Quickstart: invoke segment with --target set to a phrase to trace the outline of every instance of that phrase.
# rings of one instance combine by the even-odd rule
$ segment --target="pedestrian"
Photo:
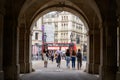
[[[66,58],[66,64],[67,68],[70,68],[70,62],[71,56],[70,58],[70,53],[69,49],[67,49],[65,54],[66,56],[65,60]]]
[[[54,51],[51,51],[51,59],[53,63],[54,60]]]
[[[80,49],[78,49],[77,56],[77,68],[78,70],[81,69],[82,63],[82,54]]]
[[[71,58],[72,60],[72,69],[75,69],[75,65],[76,57],[76,53],[74,49],[72,52]]]
[[[43,51],[43,55],[44,63],[44,67],[47,68],[48,61],[49,51],[47,47],[45,47]]]
[[[62,53],[61,48],[60,46],[59,50],[56,51],[57,57],[56,55],[57,67],[59,67],[60,69],[61,59]]]

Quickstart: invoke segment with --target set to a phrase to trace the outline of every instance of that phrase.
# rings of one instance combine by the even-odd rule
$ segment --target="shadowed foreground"
[[[49,72],[51,71],[47,72],[48,71],[45,72],[41,71],[37,71],[29,74],[23,75],[21,77],[22,80],[98,80],[98,78],[96,76],[88,74],[84,72],[80,71],[76,70],[78,71],[69,70],[71,71],[61,71],[63,70],[59,71],[55,70],[57,71],[53,71]]]

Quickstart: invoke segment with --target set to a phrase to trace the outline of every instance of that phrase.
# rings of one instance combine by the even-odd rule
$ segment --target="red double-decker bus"
[[[75,43],[45,43],[45,45],[49,48],[47,49],[55,51],[58,50],[61,46],[61,50],[64,51],[69,48],[71,48],[76,51],[77,50],[76,45]]]

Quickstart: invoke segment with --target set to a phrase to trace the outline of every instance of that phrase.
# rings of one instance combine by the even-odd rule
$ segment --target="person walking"
[[[71,59],[72,57],[72,69],[75,69],[75,65],[76,57],[76,53],[74,49],[72,52]]]
[[[67,68],[70,68],[70,62],[71,56],[70,58],[70,53],[69,49],[67,49],[65,54],[66,56],[65,60],[66,58],[66,64]]]
[[[78,49],[77,56],[77,68],[78,70],[81,69],[82,63],[82,56],[81,51],[82,50]]]
[[[51,60],[53,64],[54,58],[54,51],[51,51]]]
[[[57,67],[59,67],[60,69],[61,59],[62,53],[61,48],[60,46],[59,50],[56,51],[57,56],[56,57],[57,63]]]
[[[44,63],[44,67],[47,68],[48,61],[49,51],[47,47],[45,47],[43,51],[43,55]]]

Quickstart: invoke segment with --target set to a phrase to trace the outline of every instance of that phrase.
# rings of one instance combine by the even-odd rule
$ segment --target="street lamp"
[[[76,44],[79,44],[80,42],[80,40],[79,35],[76,35]]]
[[[45,32],[43,35],[44,37],[43,42],[44,48],[47,47],[46,40],[47,36]]]
[[[45,32],[44,34],[44,42],[46,42],[46,41],[47,36]]]
[[[72,49],[73,45],[74,47],[73,40],[73,36],[74,36],[72,32],[71,31],[70,37],[71,43],[69,45],[69,49]]]
[[[70,35],[71,43],[73,42],[73,35],[72,31]]]

